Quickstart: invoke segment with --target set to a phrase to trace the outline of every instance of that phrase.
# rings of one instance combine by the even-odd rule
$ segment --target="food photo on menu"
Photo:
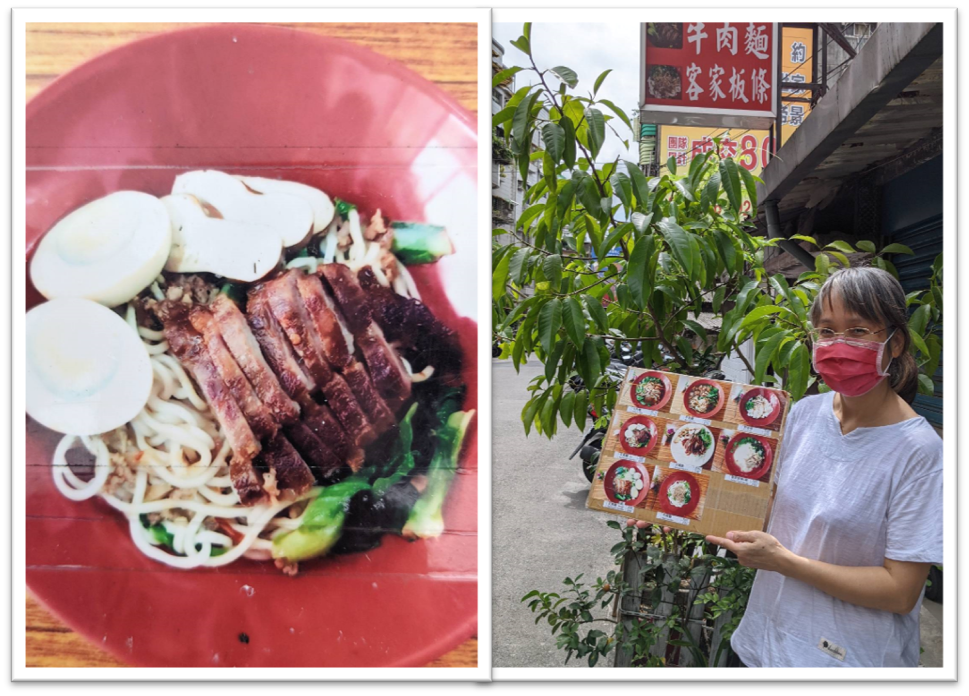
[[[104,666],[306,667],[477,666],[477,325],[475,320],[476,150],[474,99],[477,24],[299,25],[295,27],[226,23],[191,27],[139,25],[145,36],[85,62],[39,92],[27,105],[27,277],[26,281],[27,607]],[[447,35],[446,47],[426,55],[463,64],[465,105],[414,71],[367,48],[394,39],[430,46]],[[36,639],[29,643],[28,663],[50,666],[75,658]],[[34,45],[58,55],[46,25],[27,25]],[[391,131],[374,114],[395,113]],[[174,593],[180,598],[174,607],[157,599]]]

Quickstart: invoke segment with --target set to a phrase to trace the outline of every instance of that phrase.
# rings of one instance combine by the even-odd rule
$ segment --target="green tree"
[[[765,251],[777,243],[754,234],[759,179],[717,150],[696,157],[683,169],[671,158],[661,176],[647,178],[635,162],[598,160],[608,128],[620,138],[633,127],[621,107],[597,95],[609,69],[597,77],[591,90],[579,93],[579,76],[567,66],[539,69],[531,52],[531,25],[525,23],[522,36],[511,42],[529,57],[530,68],[510,68],[494,77],[499,82],[520,71],[533,74],[537,84],[521,87],[493,118],[524,178],[530,163],[540,161],[543,177],[527,190],[511,243],[493,245],[493,327],[503,355],[518,367],[533,355],[545,368],[529,387],[531,395],[521,414],[525,430],[555,436],[559,422],[584,428],[590,403],[605,425],[616,402],[618,385],[604,373],[616,343],[636,344],[642,349],[645,364],[688,374],[703,374],[747,340],[754,342],[755,362],[746,364],[756,384],[777,383],[799,400],[810,388],[827,389],[811,371],[808,309],[830,272],[849,265],[848,254],[861,251],[873,254],[871,263],[898,276],[890,258],[912,250],[895,243],[878,251],[872,242],[834,242],[821,248],[811,236],[793,237],[817,248],[816,264],[790,283],[780,274],[770,275],[764,268]],[[522,600],[557,633],[558,647],[593,664],[621,642],[632,647],[634,664],[659,665],[665,661],[650,652],[662,632],[691,653],[694,664],[716,664],[745,608],[753,572],[714,554],[699,535],[676,532],[652,537],[611,523],[624,537],[613,549],[618,563],[632,555],[642,560],[644,572],[634,586],[613,572],[589,586],[567,577],[565,596],[533,590]],[[609,620],[611,634],[592,627],[602,620],[590,613],[598,606],[688,580],[710,573],[693,601],[705,604],[708,620],[730,615],[717,644],[702,649],[688,639],[686,606],[677,606],[659,625],[651,619],[629,625]],[[934,262],[928,290],[908,294],[914,354],[921,369],[920,392],[931,395],[941,352],[942,256]],[[702,311],[718,313],[723,321],[718,332],[707,331],[698,321]],[[536,130],[541,134],[541,146],[531,144]],[[581,389],[569,387],[580,376]]]

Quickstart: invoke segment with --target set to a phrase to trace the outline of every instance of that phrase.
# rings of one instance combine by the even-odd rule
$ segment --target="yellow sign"
[[[713,129],[706,127],[672,126],[660,126],[658,130],[659,163],[662,168],[671,156],[675,157],[678,168],[688,166],[693,157],[717,149],[714,138],[719,138],[719,154],[724,157],[734,157],[738,163],[755,175],[759,175],[769,160],[769,130],[727,129]]]
[[[814,48],[812,42],[813,32],[810,28],[784,27],[780,48],[782,55],[782,81],[807,83],[812,81],[813,58]],[[810,112],[810,103],[798,101],[786,101],[784,97],[810,98],[811,94],[810,90],[798,91],[782,91],[781,120],[781,145],[785,143]]]

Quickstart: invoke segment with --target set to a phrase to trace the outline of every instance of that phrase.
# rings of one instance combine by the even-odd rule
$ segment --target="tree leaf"
[[[608,332],[609,328],[609,324],[608,317],[600,301],[588,294],[583,294],[583,298],[590,315],[600,332],[604,334]]]
[[[563,395],[559,405],[559,415],[566,427],[570,426],[572,420],[574,404],[576,393],[571,390]]]
[[[576,151],[575,130],[572,121],[568,118],[563,116],[558,123],[563,128],[563,161],[568,169],[574,168],[576,160]]]
[[[553,338],[558,331],[562,324],[562,310],[561,301],[557,298],[553,298],[542,307],[538,318],[539,338],[542,346],[546,353],[551,352]]]
[[[627,211],[632,211],[632,185],[627,175],[621,172],[616,172],[611,176],[610,181],[613,187],[613,191]]]
[[[595,383],[601,371],[601,365],[599,353],[596,343],[596,338],[585,341],[581,351],[578,355],[578,362],[580,366],[583,379],[588,388],[591,388]]]
[[[657,228],[670,245],[671,253],[683,269],[687,277],[693,278],[693,246],[689,234],[678,225],[673,218],[664,218],[657,223]]]
[[[799,240],[809,242],[815,246],[819,246],[819,245],[815,238],[810,236],[805,235],[795,234],[790,237],[790,239],[795,240]]]
[[[531,253],[531,249],[526,247],[522,247],[515,252],[509,264],[508,271],[509,278],[514,282],[520,285],[522,270],[525,262]]]
[[[919,387],[918,392],[927,396],[934,396],[935,386],[933,380],[923,373],[919,373],[918,377]]]
[[[647,266],[652,256],[654,248],[654,239],[652,235],[647,235],[637,240],[627,265],[626,282],[633,300],[640,309],[645,307],[650,284],[648,279]]]
[[[673,182],[674,187],[679,191],[682,196],[691,202],[695,202],[695,197],[692,191],[691,192],[685,179],[679,179]]]
[[[541,95],[541,91],[536,91],[521,100],[516,109],[512,119],[512,134],[514,139],[519,143],[526,143],[525,134],[527,128],[532,119],[531,112],[535,102]]]
[[[756,307],[745,316],[742,322],[742,326],[746,328],[759,321],[765,317],[772,314],[778,314],[785,311],[789,311],[779,306],[773,305],[766,305],[764,306]]]
[[[601,149],[605,136],[605,123],[602,113],[597,109],[590,107],[585,110],[585,116],[588,127],[588,135],[590,152],[592,159],[595,159]]]
[[[499,298],[505,294],[505,284],[507,280],[509,272],[509,265],[511,260],[512,254],[505,254],[499,262],[493,273],[493,279],[492,294],[493,298]]]
[[[719,166],[722,185],[726,193],[729,202],[734,211],[739,213],[742,207],[741,186],[740,176],[738,172],[738,167],[736,163],[733,159],[727,158],[721,160]]]
[[[924,358],[929,358],[930,352],[928,347],[925,341],[919,333],[914,332],[910,332],[910,336],[914,347],[918,349]]]
[[[751,205],[751,216],[753,217],[756,213],[758,201],[756,185],[756,182],[751,172],[744,167],[738,167],[739,171],[749,198]]]
[[[508,68],[497,73],[493,76],[492,83],[492,88],[494,89],[511,77],[524,69],[521,67],[516,66]]]
[[[652,220],[653,215],[651,214],[645,215],[635,211],[631,216],[631,221],[636,231],[641,233],[645,233]]]
[[[510,41],[510,44],[514,46],[520,50],[527,55],[531,55],[530,46],[530,41],[524,36],[517,39]]]
[[[570,87],[575,88],[578,81],[578,76],[573,70],[565,66],[558,66],[550,69],[550,72],[560,79]]]
[[[810,354],[805,344],[798,341],[796,347],[791,355],[788,371],[789,377],[786,387],[791,394],[794,400],[800,399],[806,391],[810,374]]]
[[[581,349],[585,341],[586,327],[586,320],[581,306],[574,296],[563,299],[563,322],[567,334],[577,348]]]
[[[536,396],[527,402],[521,414],[521,418],[525,428],[526,436],[529,434],[537,412],[542,403],[541,398]]]
[[[857,248],[863,251],[871,253],[875,253],[876,249],[875,244],[868,240],[861,240],[856,243]]]
[[[770,336],[766,341],[755,345],[755,374],[754,379],[756,384],[762,384],[764,380],[764,375],[770,361],[774,356],[782,340],[787,336],[783,331]]]
[[[555,374],[557,368],[567,342],[563,340],[555,342],[553,349],[547,356],[545,361],[544,370],[545,378],[547,382],[551,383]]]
[[[719,172],[714,172],[707,181],[701,194],[700,208],[701,213],[705,214],[711,205],[717,200],[721,183],[721,176]]]
[[[600,248],[595,250],[599,259],[604,259],[611,250],[615,247],[619,240],[631,232],[634,229],[632,223],[624,223],[616,228],[603,242]]]
[[[564,152],[565,136],[565,131],[561,126],[552,122],[543,124],[541,131],[546,150],[551,157],[554,163],[558,163],[562,158]]]
[[[593,95],[597,94],[598,91],[602,83],[609,73],[612,72],[612,69],[607,69],[598,76],[594,84]]]
[[[578,184],[578,197],[580,201],[585,208],[593,217],[597,217],[602,211],[600,198],[597,185],[593,178],[585,175]]]
[[[925,304],[918,307],[912,314],[908,322],[909,330],[920,335],[924,334],[931,312],[931,307]]]
[[[632,132],[633,130],[633,125],[625,112],[611,101],[607,99],[599,99],[599,103],[606,105],[612,112],[617,115]]]
[[[550,288],[553,292],[557,292],[561,283],[562,273],[562,258],[558,255],[550,255],[545,258],[543,262],[543,272],[546,278],[551,284]]]
[[[914,255],[914,252],[908,247],[902,244],[894,243],[883,248],[880,253],[881,255],[899,253],[901,254]]]
[[[635,195],[637,200],[637,208],[645,212],[648,203],[649,189],[647,179],[638,165],[627,161],[625,162],[630,179],[632,181]]]
[[[726,291],[726,287],[722,286],[716,290],[712,302],[712,309],[714,313],[719,313],[721,307],[724,300]]]
[[[587,416],[588,406],[588,398],[589,392],[585,389],[576,392],[573,407],[573,419],[575,424],[580,430],[584,430]]]
[[[834,249],[840,251],[845,254],[851,253],[855,253],[856,249],[846,242],[842,240],[836,240],[826,245],[823,249]]]

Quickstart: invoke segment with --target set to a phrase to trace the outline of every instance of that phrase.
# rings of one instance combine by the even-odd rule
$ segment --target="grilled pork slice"
[[[355,446],[362,448],[374,441],[377,434],[361,408],[348,384],[342,376],[334,373],[331,380],[321,388],[321,392],[333,412],[334,412]]]
[[[306,491],[314,482],[315,478],[307,464],[290,442],[284,435],[278,434],[266,442],[261,456],[264,462],[275,475],[277,490],[291,490],[298,495]]]
[[[377,393],[374,383],[364,366],[358,360],[354,360],[343,370],[343,376],[351,390],[378,434],[384,432],[396,424],[395,416],[389,404]]]
[[[296,278],[297,288],[317,332],[321,339],[325,357],[334,368],[341,370],[352,362],[353,346],[353,336],[345,327],[332,300],[325,291],[319,276],[298,272]]]
[[[247,308],[247,320],[250,328],[265,357],[286,393],[298,402],[304,396],[315,390],[316,384],[304,371],[298,361],[285,335],[260,295],[250,293]]]
[[[410,396],[411,380],[400,358],[386,340],[381,329],[373,320],[366,294],[352,271],[342,264],[333,263],[322,266],[321,272],[353,334],[357,348],[367,366],[378,393],[387,400],[389,406],[394,410]]]
[[[194,306],[189,312],[189,319],[194,329],[203,336],[207,350],[223,381],[245,416],[255,436],[260,439],[273,437],[279,428],[266,406],[262,403],[223,340],[212,314],[205,306]]]
[[[296,422],[285,429],[286,436],[307,463],[319,473],[319,479],[327,479],[344,467],[344,463],[313,431],[306,423]]]
[[[302,421],[307,424],[326,446],[349,465],[354,471],[358,471],[362,465],[364,458],[363,450],[352,442],[339,420],[333,412],[327,405],[318,403],[307,396],[300,404],[302,415]]]
[[[384,332],[387,339],[399,348],[415,370],[420,370],[429,364],[434,366],[436,376],[460,374],[463,364],[458,335],[435,317],[425,305],[416,299],[404,297],[381,285],[369,267],[364,267],[358,273],[358,278],[365,292],[372,317]]]
[[[322,343],[299,293],[297,285],[297,274],[304,273],[296,268],[250,290],[250,296],[254,295],[262,298],[288,339],[291,345],[319,387],[323,387],[331,380],[333,372],[328,363]]]
[[[162,322],[164,333],[173,354],[195,379],[226,436],[232,451],[230,462],[230,477],[243,505],[252,505],[262,500],[265,495],[262,478],[253,465],[253,459],[260,450],[260,446],[244,416],[222,379],[215,365],[209,356],[202,335],[193,328],[188,317],[189,306],[181,302],[163,301],[156,306],[155,313]]]
[[[318,276],[297,272],[296,284],[301,297],[322,341],[325,357],[331,366],[341,372],[367,416],[379,434],[395,423],[394,415],[387,403],[377,392],[369,375],[363,366],[353,355],[353,336],[346,327],[338,309],[324,287]]]
[[[299,417],[299,406],[286,394],[266,360],[241,311],[229,297],[220,293],[210,306],[223,339],[242,371],[248,379],[260,399],[280,425],[288,425],[297,421]]]

